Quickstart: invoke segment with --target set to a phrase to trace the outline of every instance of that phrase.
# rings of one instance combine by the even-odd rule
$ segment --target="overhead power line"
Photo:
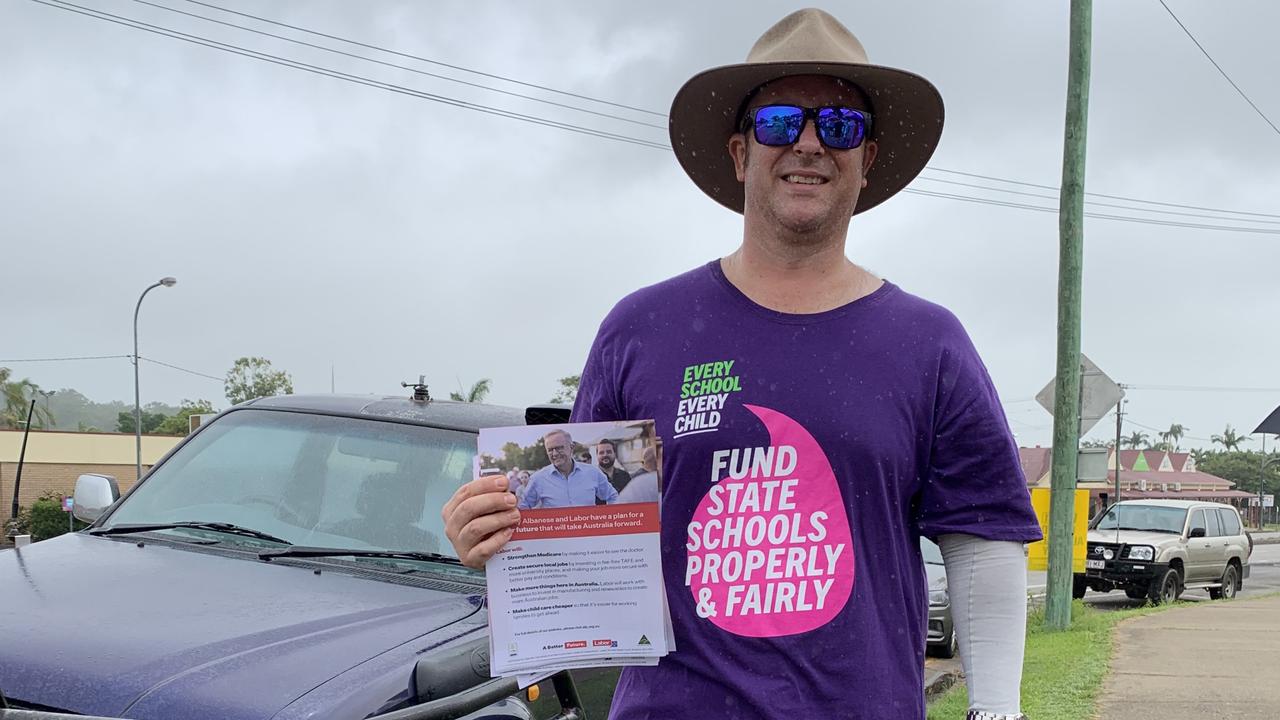
[[[117,359],[132,359],[131,355],[119,355],[75,356],[31,358],[0,359],[0,364],[41,363],[46,362],[81,361]],[[139,356],[140,360],[163,366],[190,374],[223,382],[225,378],[211,375],[143,356]]]
[[[1129,413],[1126,413],[1125,423],[1158,433],[1162,434],[1166,432],[1167,428],[1163,429],[1138,422],[1129,417]],[[1212,444],[1212,440],[1208,438],[1204,438],[1196,436],[1184,435],[1179,439],[1195,440],[1201,442]]]
[[[615,102],[520,80],[499,74],[485,72],[389,48],[307,28],[236,10],[200,0],[183,0],[189,3],[303,33],[430,64],[535,89],[641,113],[666,119],[665,113]],[[1091,192],[1085,192],[1086,196],[1096,197],[1168,207],[1201,210],[1218,213],[1280,218],[1280,214],[1228,210],[1157,201]],[[1057,191],[1057,187],[959,171],[928,165],[929,170]],[[269,36],[296,42],[300,41],[189,13],[156,3],[134,0],[144,4]],[[547,102],[519,94],[515,96],[543,102]],[[380,62],[373,59],[352,55],[374,62]],[[320,48],[332,52],[341,52],[328,48]],[[990,188],[1004,193],[1012,191]],[[307,43],[300,43],[313,47],[320,47]],[[581,108],[573,108],[586,112],[592,112]],[[450,81],[463,82],[447,77]],[[499,92],[505,91],[487,88]],[[620,119],[612,115],[605,116]],[[472,85],[483,88],[487,86]],[[392,66],[407,69],[398,65]]]
[[[353,74],[322,67],[186,33],[70,3],[63,0],[30,0],[39,4],[198,45],[316,74],[471,110],[582,134],[660,149],[671,149],[667,146],[618,134],[459,100]]]
[[[1229,232],[1275,235],[1280,235],[1280,229],[1255,228],[1194,223],[1091,212],[1085,212],[1084,217],[1134,223]],[[976,198],[970,196],[908,188],[902,192],[932,197],[960,200],[982,204],[1055,214],[1059,212],[1059,208],[985,198]]]
[[[496,74],[484,72],[420,56],[313,30],[197,0],[186,0],[186,2],[273,25],[370,49],[451,69],[557,94],[665,118],[667,114],[561,90]]]
[[[416,60],[467,73],[477,74],[477,76],[499,79],[504,82],[510,82],[519,85],[579,99],[630,110],[650,115],[654,117],[666,119],[668,114],[654,110],[650,110],[607,100],[560,90],[556,88],[523,81],[518,79],[493,73],[487,73],[460,65],[445,63],[422,56],[391,49],[387,47],[354,40],[348,37],[344,37],[282,22],[250,13],[245,13],[218,5],[198,0],[183,0],[193,5],[197,5],[246,18],[258,20],[263,23],[273,24],[273,26],[286,28],[318,37],[323,37],[353,45],[359,46],[408,59]],[[1253,213],[1241,210],[1224,210],[1217,208],[1203,208],[1199,206],[1180,204],[1180,202],[1164,202],[1152,200],[1143,200],[1136,197],[1128,197],[1097,192],[1085,192],[1085,196],[1100,197],[1110,200],[1121,200],[1131,202],[1142,202],[1146,204],[1194,210],[1205,210],[1214,213],[1249,215],[1256,217],[1275,218],[1280,219],[1280,214],[1262,213]],[[935,172],[955,174],[1001,182],[1019,184],[1030,187],[1037,187],[1045,190],[1060,191],[1057,187],[1046,184],[1033,183],[1016,181],[1013,179],[979,175],[974,173],[966,173],[945,168],[940,168],[929,165],[928,169]],[[999,192],[1012,192],[1003,191],[998,188],[990,188]],[[177,12],[181,11],[170,8],[164,8]],[[264,33],[273,37],[280,37],[268,33]],[[141,4],[143,0],[134,0]],[[204,18],[204,14],[195,16]],[[210,22],[220,22],[211,19]],[[150,3],[144,3],[148,5],[155,5]]]
[[[1130,205],[1125,205],[1085,200],[1087,206],[1114,208],[1139,212],[1156,213],[1166,215],[1191,217],[1216,220],[1228,220],[1261,224],[1280,225],[1280,220],[1248,220],[1223,217],[1219,215],[1215,215],[1143,208]],[[926,181],[992,191],[1015,195],[1058,201],[1058,196],[1012,190],[965,182],[941,179],[921,175],[920,179]]]
[[[1280,130],[1258,107],[1248,96],[1230,77],[1208,52],[1170,8],[1164,0],[1159,0],[1160,3],[1187,36],[1222,76],[1263,120],[1270,126],[1273,131],[1280,135]]]
[[[62,0],[31,0],[40,4],[89,17],[234,54],[345,81],[493,115],[596,137],[668,151],[672,148],[665,144],[465,101],[450,97],[421,91],[403,86],[259,51],[86,7]],[[1195,223],[1100,213],[1086,213],[1087,217],[1102,219],[1185,228],[1260,234],[1280,234],[1280,230]],[[1058,213],[1056,208],[948,193],[944,193],[908,188],[907,193],[1038,212]],[[939,171],[1031,186],[1049,187],[939,168],[931,168]],[[311,31],[241,13],[194,0],[187,1],[307,32]],[[335,39],[344,39],[319,33],[314,33]],[[1137,208],[1129,209],[1144,212],[1155,212]],[[1228,222],[1234,218],[1217,218]],[[148,1],[144,4],[162,7]],[[1215,212],[1229,212],[1210,209]]]
[[[216,376],[192,370],[182,367],[150,358],[143,356],[138,357],[143,361],[148,362],[176,370],[196,376],[206,378],[220,382],[225,382],[226,378]]]
[[[128,359],[132,357],[131,355],[101,355],[99,356],[79,356],[57,357],[35,358],[7,359],[0,359],[0,363],[9,363],[13,364],[24,363],[56,362],[69,361],[99,360],[106,359]]]
[[[492,92],[619,121],[666,131],[666,126],[596,111],[529,95],[517,93],[435,73],[428,72],[402,64],[393,63],[312,43],[209,17],[195,13],[191,13],[147,0],[133,0],[133,2],[186,16],[303,46],[347,57],[381,65]]]
[[[1209,392],[1273,392],[1280,393],[1280,387],[1241,387],[1207,386],[1161,385],[1133,385],[1126,384],[1125,389],[1164,391]]]
[[[1273,218],[1280,218],[1280,214],[1230,210],[1186,204],[1147,200],[1137,198],[1093,192],[1085,192],[1086,196],[1097,197],[1162,206],[1222,213]],[[927,170],[1023,186],[1050,190],[1056,192],[1061,190],[1056,186],[1002,178],[994,176],[954,170],[933,166],[927,166]]]

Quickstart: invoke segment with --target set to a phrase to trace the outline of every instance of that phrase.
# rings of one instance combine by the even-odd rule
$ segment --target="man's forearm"
[[[950,534],[939,537],[939,543],[946,568],[953,620],[965,673],[971,709],[1010,715],[1020,712],[1020,688],[1025,640],[1026,608],[1026,569],[1023,545],[1017,542],[994,541],[961,534]]]

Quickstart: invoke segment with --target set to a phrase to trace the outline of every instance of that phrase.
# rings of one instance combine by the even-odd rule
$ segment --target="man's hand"
[[[516,496],[508,491],[508,479],[502,475],[491,475],[474,480],[460,487],[442,509],[446,535],[463,565],[478,569],[509,540],[520,519]]]

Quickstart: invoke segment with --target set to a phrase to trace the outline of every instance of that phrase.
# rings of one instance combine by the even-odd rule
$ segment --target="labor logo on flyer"
[[[652,420],[481,429],[479,438],[478,471],[483,476],[506,475],[522,517],[510,541],[486,563],[491,647],[491,674],[495,677],[529,673],[553,667],[635,663],[667,654],[670,621],[666,610],[659,541],[660,447]]]

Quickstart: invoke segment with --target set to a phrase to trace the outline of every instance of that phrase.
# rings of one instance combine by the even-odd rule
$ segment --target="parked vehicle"
[[[262,399],[237,406],[206,422],[169,453],[122,499],[107,476],[82,475],[75,490],[75,512],[91,528],[0,554],[0,689],[11,708],[143,720],[338,720],[454,717],[507,719],[581,717],[578,685],[564,672],[531,693],[517,692],[514,680],[490,680],[483,575],[459,564],[444,534],[439,510],[457,487],[472,477],[477,431],[483,427],[566,421],[568,411],[550,406],[520,411],[476,404],[428,401],[421,387],[416,399],[337,396],[291,396]],[[615,673],[584,673],[583,695],[596,698],[591,717],[605,717]]]
[[[921,538],[921,549],[928,579],[929,593],[929,612],[927,630],[927,651],[936,657],[949,658],[954,657],[957,651],[957,642],[952,617],[950,600],[943,558],[937,545],[926,538]]]
[[[1235,507],[1219,503],[1178,500],[1135,500],[1117,503],[1093,519],[1088,533],[1086,571],[1074,575],[1073,596],[1080,599],[1088,588],[1100,592],[1123,590],[1131,599],[1147,599],[1156,604],[1175,601],[1187,589],[1204,589],[1214,599],[1234,597],[1249,576],[1252,545]]]

